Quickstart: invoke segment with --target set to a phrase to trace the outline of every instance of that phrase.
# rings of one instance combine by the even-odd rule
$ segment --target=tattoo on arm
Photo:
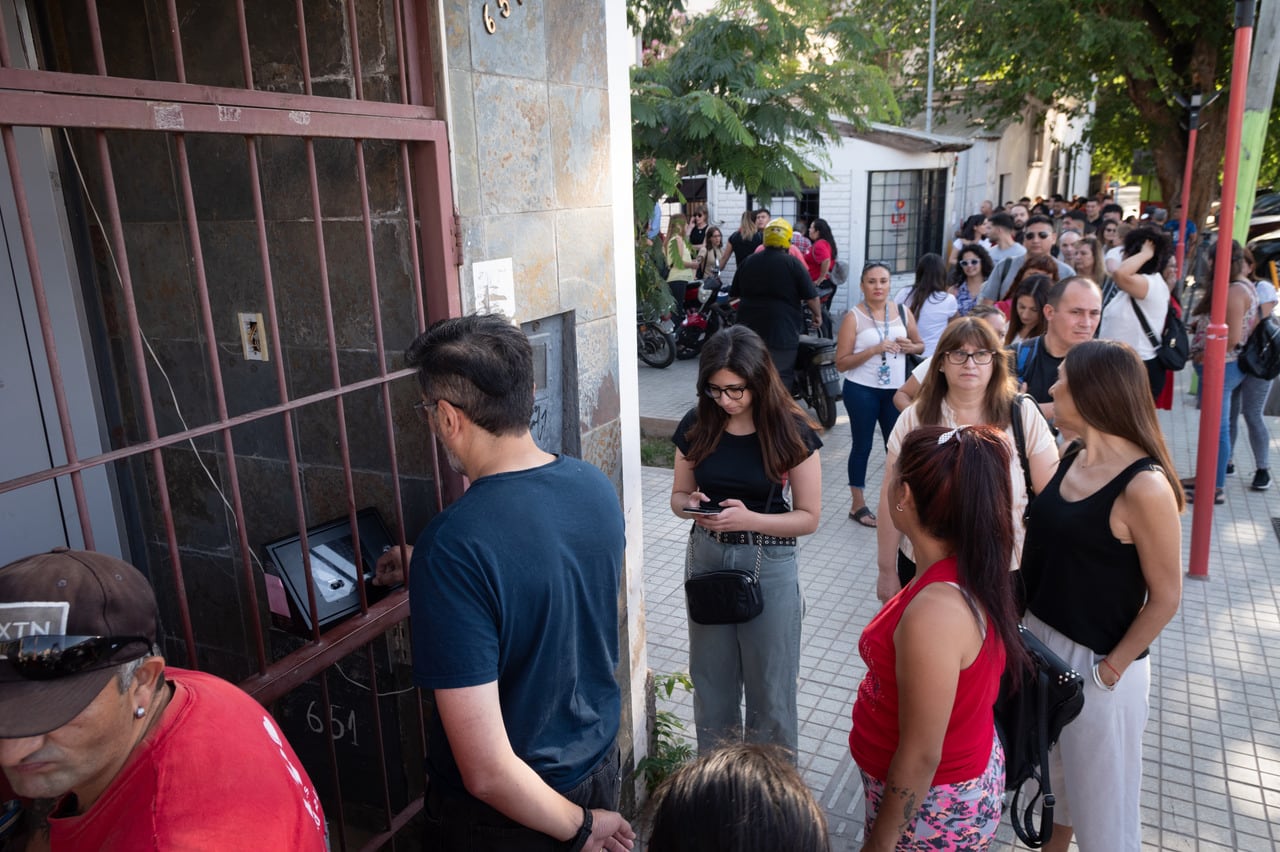
[[[914,820],[918,809],[916,793],[908,787],[890,786],[889,792],[902,796],[903,800],[902,813],[902,820],[897,829],[900,835]]]

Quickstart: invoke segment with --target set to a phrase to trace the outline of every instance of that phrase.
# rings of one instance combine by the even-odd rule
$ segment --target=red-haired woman
[[[895,467],[889,471],[893,524],[911,540],[922,571],[874,617],[861,636],[858,649],[868,668],[854,704],[850,748],[863,777],[866,800],[866,850],[923,849],[987,849],[1000,822],[1005,759],[995,731],[992,708],[1008,654],[1016,671],[1026,666],[1019,636],[1009,565],[1013,547],[1009,450],[1004,435],[996,428],[924,426],[906,435]]]
[[[795,755],[798,745],[797,681],[799,669],[802,602],[799,586],[796,537],[816,530],[821,509],[821,469],[815,428],[784,387],[761,337],[739,324],[711,336],[701,352],[697,384],[699,404],[682,419],[673,437],[677,450],[670,507],[678,517],[694,519],[687,550],[687,570],[691,575],[735,569],[757,574],[765,609],[750,621],[733,624],[700,624],[689,618],[690,672],[694,685],[694,712],[699,751],[704,753],[725,742],[744,739],[742,702],[745,691],[745,741],[781,745]],[[710,508],[717,514],[702,514],[689,511]],[[788,484],[793,498],[789,506],[785,494]]]
[[[1132,348],[1116,341],[1092,340],[1073,346],[1060,366],[1058,380],[1051,388],[1056,422],[1064,431],[1081,437],[1066,450],[1054,478],[1030,505],[1021,574],[1026,584],[1027,613],[1023,623],[1074,669],[1085,674],[1085,709],[1063,732],[1050,757],[1057,803],[1052,836],[1045,850],[1065,852],[1074,832],[1081,851],[1138,852],[1142,848],[1140,798],[1143,769],[1142,739],[1148,714],[1151,670],[1148,649],[1177,610],[1181,595],[1180,512],[1185,501],[1154,410],[1146,368]]]

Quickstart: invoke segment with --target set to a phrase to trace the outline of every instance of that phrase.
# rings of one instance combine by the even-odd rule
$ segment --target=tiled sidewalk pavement
[[[1217,507],[1208,581],[1186,580],[1181,610],[1153,647],[1152,712],[1145,743],[1144,848],[1158,850],[1271,850],[1280,848],[1280,614],[1280,549],[1271,519],[1280,516],[1280,488],[1261,494],[1248,491],[1253,459],[1245,441],[1234,453],[1241,473],[1228,481],[1226,505]],[[864,669],[855,649],[858,635],[875,611],[875,533],[848,521],[845,467],[849,445],[848,420],[843,416],[823,439],[824,505],[820,528],[800,544],[801,581],[807,603],[799,690],[801,771],[827,812],[836,852],[860,848],[862,830],[862,785],[847,750],[850,708]],[[656,672],[687,671],[686,625],[681,586],[686,525],[669,512],[670,471],[646,467],[643,472],[647,617],[649,665]],[[697,362],[688,361],[660,371],[639,365],[641,417],[677,419],[692,405]],[[1198,413],[1187,396],[1179,392],[1175,411],[1160,413],[1181,476],[1192,473]],[[873,503],[883,471],[883,449],[872,452],[867,495]],[[998,835],[997,850],[1020,848],[1006,820]],[[691,696],[679,693],[674,706],[692,730]],[[1184,558],[1189,549],[1191,513],[1183,515]]]

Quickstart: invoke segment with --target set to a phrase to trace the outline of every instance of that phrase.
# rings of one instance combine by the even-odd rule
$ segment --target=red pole
[[[1187,230],[1187,216],[1189,208],[1189,198],[1201,102],[1201,94],[1195,91],[1192,95],[1189,110],[1189,129],[1188,144],[1180,202],[1181,214],[1177,230],[1176,255],[1176,275],[1179,280],[1183,277]]]
[[[1225,317],[1230,275],[1234,210],[1236,202],[1239,160],[1254,16],[1254,0],[1237,0],[1235,14],[1236,26],[1230,90],[1223,190],[1219,211],[1213,294],[1204,361],[1196,472],[1196,499],[1194,505],[1190,557],[1188,577],[1207,580],[1209,551],[1213,516],[1213,502],[1218,456],[1218,438],[1222,413],[1227,330]]]

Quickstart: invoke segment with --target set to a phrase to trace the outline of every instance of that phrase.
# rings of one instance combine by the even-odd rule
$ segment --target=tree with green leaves
[[[836,136],[838,119],[863,127],[867,121],[896,121],[901,117],[886,74],[873,61],[885,45],[865,20],[833,15],[829,3],[816,0],[722,0],[707,14],[690,17],[684,13],[682,0],[628,0],[629,24],[642,37],[643,61],[632,70],[631,94],[635,216],[637,224],[637,288],[641,301],[661,300],[663,289],[642,232],[656,200],[677,194],[681,177],[716,173],[750,194],[766,196],[816,185],[825,164],[824,144]]]
[[[837,118],[861,125],[864,121],[895,120],[900,116],[887,77],[872,60],[884,44],[864,20],[832,15],[829,3],[812,0],[788,0],[787,4],[758,0],[722,0],[709,14],[688,18],[676,9],[668,43],[652,39],[645,44],[644,62],[633,69],[631,96],[637,220],[646,219],[655,199],[675,193],[681,177],[715,172],[751,194],[765,195],[815,184],[823,168],[823,144],[835,135]],[[665,0],[631,0],[652,12]],[[660,31],[650,24],[641,33]]]
[[[1138,0],[1038,0],[1034,3],[999,0],[937,0],[938,55],[935,64],[936,110],[980,117],[988,127],[1019,118],[1028,104],[1066,106],[1080,115],[1095,104],[1092,138],[1104,161],[1124,162],[1124,152],[1149,148],[1163,196],[1170,200],[1180,192],[1187,149],[1186,112],[1177,102],[1197,88],[1206,95],[1228,84],[1231,67],[1234,5],[1228,0]],[[929,19],[915,0],[876,0],[872,2],[842,2],[886,26],[887,67],[900,68],[908,112],[922,111]],[[1202,112],[1192,179],[1190,213],[1201,221],[1217,194],[1226,134],[1227,99],[1224,95]]]

